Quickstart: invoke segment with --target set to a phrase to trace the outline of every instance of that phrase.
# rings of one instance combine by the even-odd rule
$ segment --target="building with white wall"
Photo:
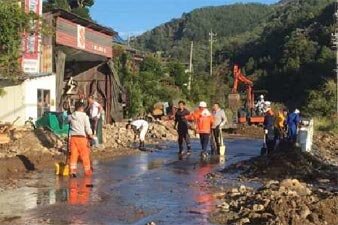
[[[40,117],[46,111],[55,111],[56,109],[55,105],[56,93],[55,74],[43,74],[39,75],[32,75],[28,76],[24,79],[16,83],[12,83],[7,80],[0,80],[0,87],[5,91],[5,95],[0,97],[0,103],[1,107],[0,114],[0,119],[1,123],[8,122],[12,122],[19,117],[19,118],[15,124],[18,125],[24,125],[25,121],[31,117],[35,120]]]

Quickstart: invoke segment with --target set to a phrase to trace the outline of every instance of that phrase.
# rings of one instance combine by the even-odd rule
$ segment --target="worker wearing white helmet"
[[[202,150],[201,155],[206,157],[207,153],[207,147],[209,142],[212,125],[214,121],[213,117],[209,110],[207,108],[207,103],[203,101],[201,101],[197,110],[185,117],[188,121],[194,121],[196,125],[196,130],[200,137],[200,141],[202,146]]]
[[[264,95],[260,95],[259,98],[259,99],[256,104],[255,106],[256,110],[256,112],[259,114],[257,115],[262,115],[264,113],[265,105]]]

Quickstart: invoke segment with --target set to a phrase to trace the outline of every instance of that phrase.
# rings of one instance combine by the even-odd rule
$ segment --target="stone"
[[[304,219],[308,217],[311,213],[310,209],[305,205],[303,205],[300,212],[300,217]]]
[[[240,224],[245,224],[250,223],[250,219],[248,218],[243,218],[240,220]]]
[[[238,190],[239,190],[239,192],[243,194],[244,193],[247,191],[246,187],[243,185],[241,185]]]
[[[264,206],[261,204],[254,204],[252,209],[254,210],[252,211],[259,212],[264,210]]]

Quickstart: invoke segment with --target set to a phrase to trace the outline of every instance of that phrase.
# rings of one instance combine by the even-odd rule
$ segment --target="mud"
[[[193,144],[193,154],[188,158],[179,161],[177,154],[177,143],[170,143],[166,145],[164,150],[151,153],[142,153],[120,158],[116,160],[94,160],[94,176],[90,179],[84,179],[81,175],[74,179],[55,177],[51,170],[47,170],[42,173],[31,174],[22,180],[21,188],[2,191],[0,201],[0,224],[123,224],[146,224],[152,221],[158,224],[210,224],[208,215],[218,203],[221,198],[221,191],[206,183],[205,177],[212,173],[214,169],[218,170],[226,165],[241,161],[257,155],[259,151],[260,142],[252,140],[226,140],[229,152],[228,161],[212,158],[200,162],[199,155],[199,142],[195,140]],[[228,187],[240,184],[236,177],[229,176],[226,181]]]

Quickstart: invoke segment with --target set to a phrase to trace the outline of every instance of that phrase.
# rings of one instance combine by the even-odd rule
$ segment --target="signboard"
[[[56,35],[56,44],[58,44],[78,49],[95,54],[103,56],[110,58],[112,57],[112,36],[96,31],[92,29],[75,23],[63,18],[59,17],[57,18]]]
[[[23,50],[22,59],[22,67],[24,72],[27,73],[39,73],[39,50],[40,52],[39,44],[39,40],[40,36],[38,32],[37,33],[39,24],[37,23],[38,24],[33,24],[32,30],[36,30],[36,32],[28,33],[24,33],[23,35],[22,46]],[[30,13],[28,12],[33,12],[39,16],[43,15],[42,14],[42,0],[25,0],[25,12]]]
[[[86,42],[85,35],[85,27],[81,26],[82,25],[77,25],[77,47],[83,49],[85,49],[85,40]]]

